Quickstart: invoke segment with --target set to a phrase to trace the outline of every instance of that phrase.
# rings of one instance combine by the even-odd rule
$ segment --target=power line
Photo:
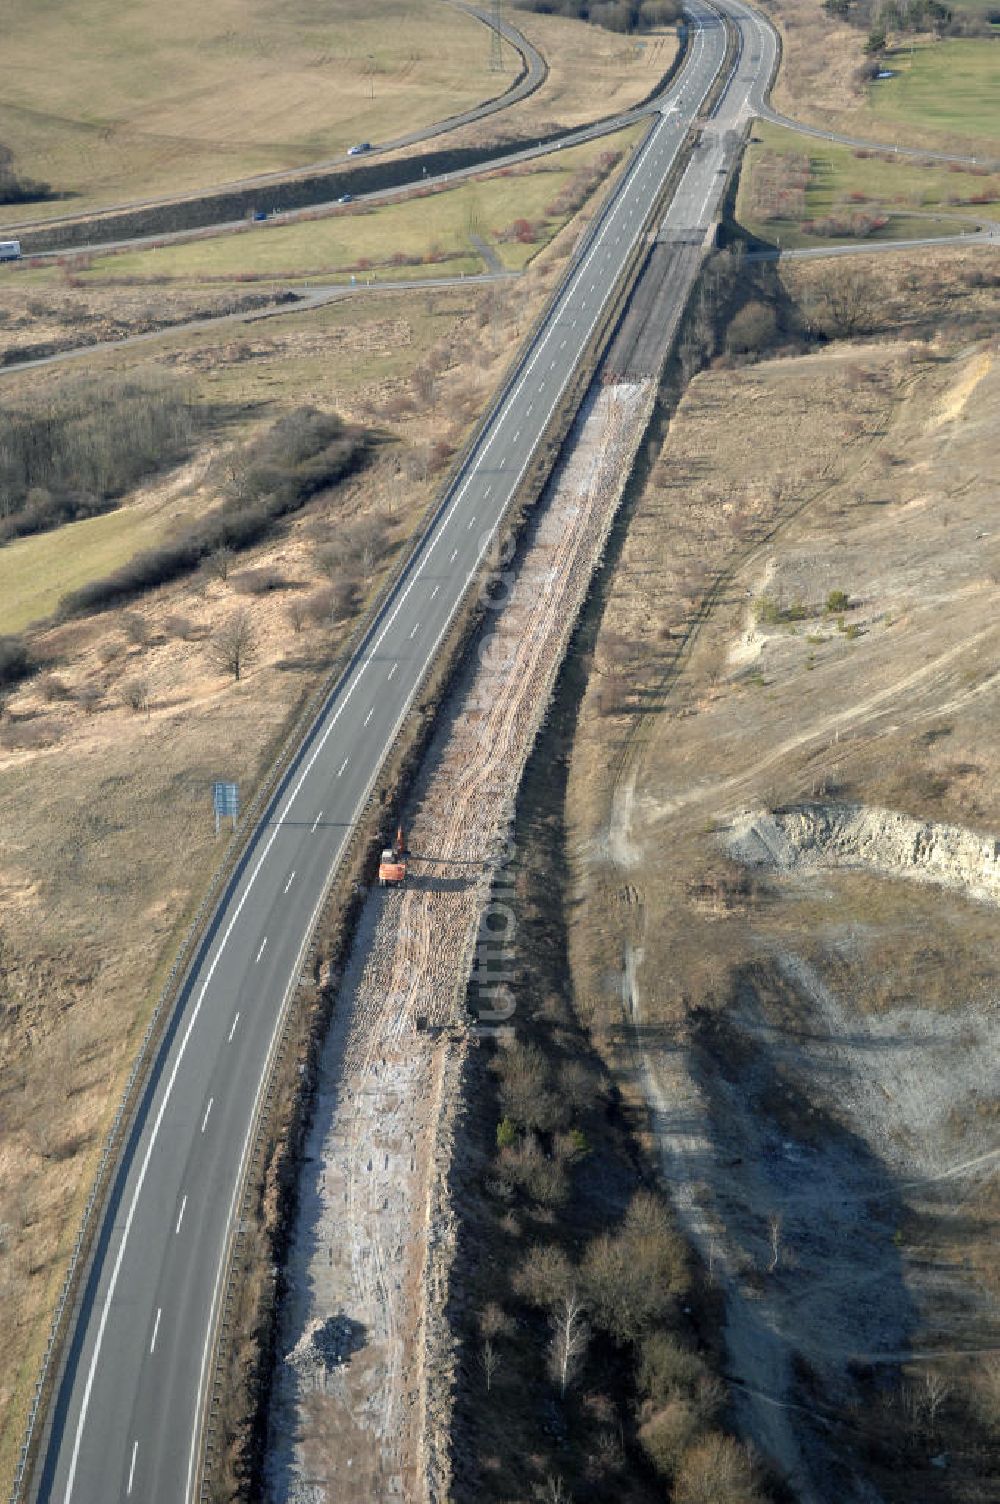
[[[503,72],[502,38],[501,31],[501,10],[502,0],[492,0],[491,39],[490,72]]]

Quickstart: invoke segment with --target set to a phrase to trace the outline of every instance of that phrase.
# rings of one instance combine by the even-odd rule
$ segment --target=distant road
[[[916,146],[902,146],[897,143],[860,138],[798,121],[777,112],[766,105],[760,112],[762,118],[773,124],[781,126],[798,133],[860,149],[943,162],[986,166],[994,170],[1000,165],[997,160],[986,156],[976,156],[947,153]]]
[[[523,65],[523,76],[495,97],[454,115],[394,138],[372,144],[364,161],[429,140],[507,109],[535,92],[548,76],[548,66],[543,56],[516,26],[501,18],[498,28],[502,36],[520,55]],[[297,169],[287,169],[209,185],[199,189],[161,197],[123,201],[74,215],[7,222],[1,234],[30,229],[47,229],[93,219],[107,214],[172,205],[197,199],[208,194],[278,186],[340,166],[353,165],[356,160],[345,151],[332,157],[316,161]],[[463,0],[444,0],[449,4],[475,18],[491,29],[497,29],[492,12]],[[497,75],[498,85],[503,75]]]
[[[117,1174],[51,1419],[44,1457],[29,1497],[66,1504],[191,1504],[198,1468],[202,1406],[219,1296],[256,1104],[326,891],[383,760],[433,659],[633,251],[694,117],[725,56],[724,26],[702,0],[690,0],[695,30],[686,66],[660,100],[655,124],[582,247],[534,342],[525,351],[489,424],[288,771],[222,900],[186,981]],[[722,180],[714,159],[685,175],[678,214],[707,216]],[[753,71],[766,79],[770,58],[747,51],[730,87],[743,99],[754,91]]]

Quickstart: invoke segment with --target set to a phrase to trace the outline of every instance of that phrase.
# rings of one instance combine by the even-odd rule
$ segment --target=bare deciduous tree
[[[479,1353],[479,1365],[483,1375],[487,1391],[490,1392],[495,1374],[500,1365],[501,1357],[494,1343],[490,1338],[486,1338],[481,1345]]]
[[[212,653],[217,664],[238,682],[253,658],[256,648],[256,634],[251,613],[242,609],[229,617],[218,629],[212,642]]]
[[[585,1356],[590,1336],[590,1330],[586,1320],[582,1301],[574,1288],[560,1299],[551,1317],[552,1333],[549,1352],[549,1373],[559,1385],[561,1397],[565,1397],[567,1389],[577,1377]]]
[[[781,1246],[781,1236],[782,1220],[780,1214],[772,1213],[769,1217],[769,1239],[771,1256],[768,1268],[768,1273],[774,1273],[779,1265]]]

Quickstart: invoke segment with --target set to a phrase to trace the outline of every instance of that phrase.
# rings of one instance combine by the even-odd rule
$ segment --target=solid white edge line
[[[85,1385],[74,1443],[64,1499],[66,1504],[70,1504],[85,1424],[95,1375],[111,1305],[119,1276],[130,1230],[153,1150],[192,1031],[201,1011],[207,991],[229,938],[284,820],[296,797],[358,685],[362,674],[402,608],[419,575],[417,572],[402,592],[394,610],[384,625],[383,629],[366,662],[354,675],[343,691],[341,701],[292,790],[239,900],[210,965],[179,1047],[150,1136],[133,1193],[108,1287]],[[549,331],[540,341],[534,357],[522,373],[516,385],[507,395],[505,405],[508,411],[513,398],[530,374],[554,331],[559,307],[569,299],[569,294],[588,265],[621,209],[624,199],[620,198],[610,211],[606,222],[596,239],[583,263],[577,269],[572,281],[567,285],[552,312]],[[502,410],[498,415],[490,437],[470,471],[463,486],[442,518],[425,556],[424,565],[440,541],[446,526],[479,465],[494,443],[502,426],[504,414]],[[219,1283],[222,1273],[221,1267],[217,1273],[216,1290],[210,1310],[209,1332],[203,1354],[202,1376],[199,1384],[196,1426],[192,1439],[192,1451],[190,1455],[186,1497],[190,1497],[191,1483],[195,1458],[194,1451],[200,1426],[201,1396],[204,1385],[204,1373],[207,1360],[207,1346],[213,1326]],[[655,127],[632,164],[629,173],[619,186],[620,191],[635,176],[638,165],[659,133],[659,127]],[[477,569],[493,532],[499,524],[498,520],[476,558],[463,586],[463,592]],[[546,416],[543,431],[564,387],[564,381]],[[437,649],[447,627],[447,622],[433,647],[430,658]],[[397,721],[397,730],[409,706],[409,697]],[[525,461],[515,483],[515,489],[530,459],[530,455]],[[588,337],[598,315],[594,315],[588,330]],[[234,1192],[233,1207],[238,1189],[238,1182]],[[704,35],[699,30],[696,41]],[[280,1014],[275,1026],[276,1031],[281,1018]],[[227,1230],[231,1223],[232,1213],[231,1209]],[[313,829],[319,824],[318,815]],[[570,327],[577,327],[575,319]],[[252,1128],[252,1119],[247,1136]],[[180,1217],[177,1226],[179,1232]]]

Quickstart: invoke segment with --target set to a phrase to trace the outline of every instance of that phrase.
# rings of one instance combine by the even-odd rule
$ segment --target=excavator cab
[[[408,852],[405,843],[405,835],[401,824],[397,829],[394,845],[384,849],[381,855],[378,876],[379,887],[402,886],[406,878]]]

